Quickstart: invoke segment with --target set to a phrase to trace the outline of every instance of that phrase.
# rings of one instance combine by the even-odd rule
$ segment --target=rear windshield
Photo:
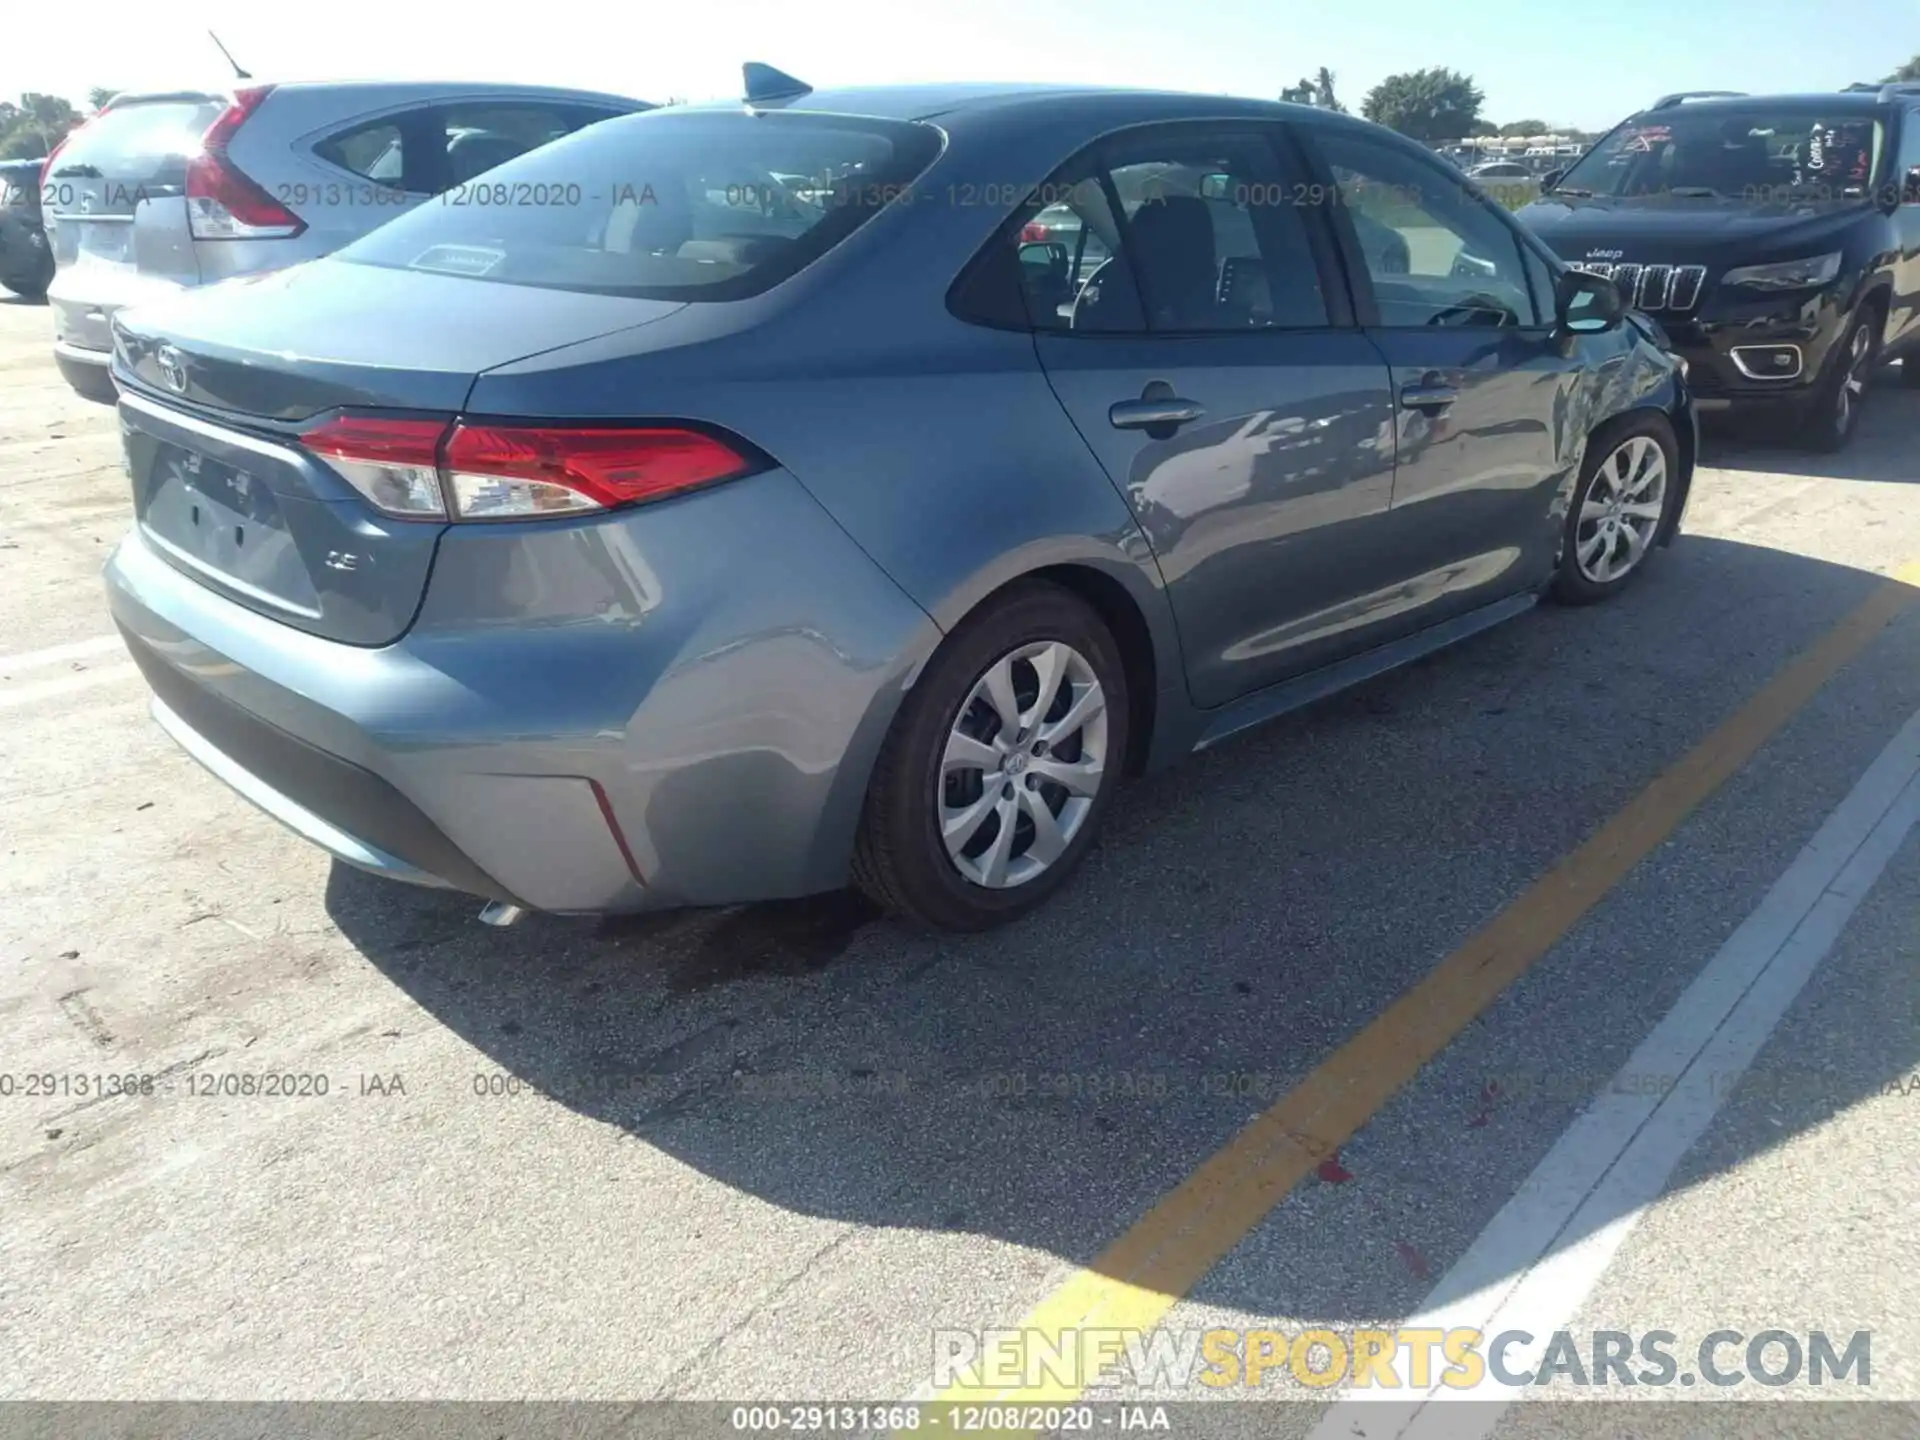
[[[213,97],[129,103],[117,106],[85,123],[57,154],[43,189],[43,204],[55,212],[77,211],[85,200],[89,213],[131,213],[135,200],[160,194],[181,193],[188,159],[199,152],[204,133],[224,109],[224,102]]]
[[[1635,116],[1607,136],[1565,174],[1555,189],[1561,193],[1622,197],[1669,195],[1681,198],[1721,198],[1763,203],[1772,200],[1845,202],[1870,196],[1880,169],[1885,129],[1876,117],[1856,111],[1825,113],[1815,108],[1717,108],[1689,113],[1684,107]]]
[[[941,143],[939,132],[925,125],[790,112],[685,112],[626,117],[589,127],[446,191],[337,253],[352,263],[453,274],[500,283],[667,300],[720,301],[760,293],[822,255],[898,194],[932,161]]]

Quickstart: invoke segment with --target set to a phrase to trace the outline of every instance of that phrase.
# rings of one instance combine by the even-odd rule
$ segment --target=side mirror
[[[1542,193],[1549,192],[1565,173],[1565,167],[1547,170],[1540,178],[1540,186]]]
[[[1906,170],[1903,180],[1901,204],[1920,204],[1920,164]]]
[[[1069,262],[1069,253],[1064,245],[1054,242],[1029,242],[1019,245],[1018,260],[1021,265],[1045,270],[1064,269]]]
[[[1556,327],[1561,333],[1571,335],[1599,333],[1618,328],[1624,317],[1626,306],[1619,290],[1610,279],[1579,271],[1567,271],[1558,278],[1555,288],[1556,312]]]

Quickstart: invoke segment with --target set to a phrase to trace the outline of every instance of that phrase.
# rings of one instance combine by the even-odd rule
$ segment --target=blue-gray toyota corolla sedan
[[[1040,903],[1081,861],[1120,780],[1555,598],[1593,602],[1629,584],[1680,523],[1697,445],[1683,368],[1603,278],[1575,274],[1424,149],[1375,126],[1302,107],[1178,94],[995,87],[814,91],[753,66],[744,106],[680,107],[596,124],[404,215],[331,258],[121,315],[113,367],[137,520],[106,572],[114,616],[152,687],[157,721],[208,770],[338,858],[388,876],[473,892],[498,916],[734,903],[859,885],[897,913],[936,927],[984,928]]]

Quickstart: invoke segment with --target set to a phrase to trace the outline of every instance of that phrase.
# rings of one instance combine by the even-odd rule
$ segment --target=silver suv
[[[60,145],[48,159],[41,176],[44,222],[58,268],[48,294],[55,318],[55,354],[62,373],[80,394],[112,403],[110,318],[117,309],[190,287],[322,257],[432,196],[459,204],[470,181],[504,161],[598,120],[650,108],[645,102],[612,95],[537,87],[365,82],[262,84],[231,90],[123,94]]]

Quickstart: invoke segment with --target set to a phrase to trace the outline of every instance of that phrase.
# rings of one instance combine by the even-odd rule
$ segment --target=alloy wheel
[[[1839,433],[1846,434],[1852,427],[1867,386],[1871,368],[1873,345],[1871,331],[1862,323],[1853,332],[1844,362],[1845,370],[1837,394],[1836,404],[1838,408],[1836,422]]]
[[[1057,640],[1025,643],[1000,657],[977,679],[950,727],[936,784],[936,820],[949,860],[967,881],[990,889],[1012,888],[1032,881],[1058,861],[1083,827],[1106,778],[1108,727],[1106,697],[1090,662],[1075,648]]]
[[[1665,455],[1657,441],[1645,435],[1635,435],[1623,441],[1597,469],[1583,501],[1575,531],[1575,560],[1583,577],[1596,584],[1611,584],[1630,572],[1650,549],[1664,510],[1667,479]]]

